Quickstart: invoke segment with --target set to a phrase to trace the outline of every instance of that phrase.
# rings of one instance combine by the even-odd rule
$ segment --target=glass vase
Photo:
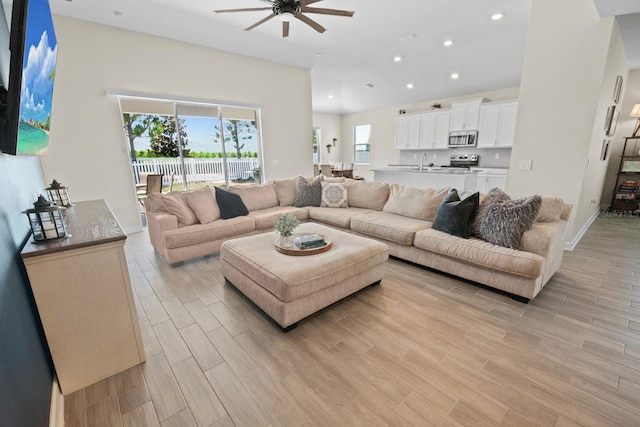
[[[280,237],[280,241],[279,243],[281,247],[285,248],[289,248],[293,246],[293,237],[290,235],[281,235]]]

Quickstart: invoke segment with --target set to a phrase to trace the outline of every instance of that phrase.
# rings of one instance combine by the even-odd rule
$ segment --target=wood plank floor
[[[126,250],[148,362],[64,398],[66,427],[83,426],[401,426],[447,425],[460,426],[575,426],[640,425],[640,221],[636,218],[598,218],[573,252],[565,252],[563,266],[535,300],[525,306],[493,291],[396,260],[389,260],[382,286],[369,288],[309,318],[288,334],[284,334],[243,296],[223,282],[217,257],[202,258],[173,269],[155,255],[144,232],[128,237]]]

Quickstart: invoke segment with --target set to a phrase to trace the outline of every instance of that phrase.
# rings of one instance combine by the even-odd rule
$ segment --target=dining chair
[[[344,171],[342,174],[342,176],[347,178],[351,178],[353,174],[353,163],[346,163],[346,161],[343,165],[342,170]]]
[[[146,195],[153,193],[162,193],[162,186],[163,174],[149,174],[147,177]]]
[[[331,165],[327,164],[322,164],[320,166],[322,174],[323,175],[326,177],[332,177],[332,169]]]

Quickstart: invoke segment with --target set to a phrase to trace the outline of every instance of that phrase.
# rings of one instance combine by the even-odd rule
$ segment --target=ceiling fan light
[[[279,14],[279,16],[282,22],[289,22],[293,19],[294,15],[294,14],[290,12],[284,11]]]

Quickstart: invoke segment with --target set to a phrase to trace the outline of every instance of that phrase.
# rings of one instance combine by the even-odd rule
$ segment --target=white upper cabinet
[[[478,129],[478,122],[480,114],[480,110],[481,104],[486,100],[483,98],[467,100],[452,103],[451,113],[450,128],[451,131],[464,130],[474,130]]]
[[[421,120],[421,116],[418,114],[410,114],[408,115],[396,116],[396,136],[395,145],[396,149],[404,150],[415,149],[420,149]]]
[[[478,131],[478,140],[477,147],[482,148],[507,147],[512,147],[514,138],[518,104],[517,100],[504,101],[481,104]]]
[[[451,112],[448,110],[443,111],[438,111],[428,112],[421,114],[421,122],[420,143],[419,148],[424,149],[448,149],[448,144],[449,124]]]

